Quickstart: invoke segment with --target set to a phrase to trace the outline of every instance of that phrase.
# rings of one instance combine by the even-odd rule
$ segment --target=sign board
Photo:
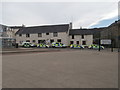
[[[103,39],[102,41],[101,39],[101,44],[111,44],[111,40],[109,39]]]

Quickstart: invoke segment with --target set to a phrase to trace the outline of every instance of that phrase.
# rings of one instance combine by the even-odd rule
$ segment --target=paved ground
[[[61,50],[63,51],[53,52],[45,52],[24,54],[23,54],[3,55],[2,60],[3,72],[2,70],[3,88],[117,88],[118,86],[118,56],[116,52],[103,52],[105,51],[99,52],[94,50],[90,51],[86,50]]]
[[[2,54],[0,54],[0,90],[2,87]]]
[[[59,49],[55,49],[41,48],[16,48],[18,49],[14,48],[9,48],[11,49],[4,49],[1,51],[2,55],[7,55],[5,54],[9,55],[7,54],[12,55],[10,54],[14,55],[12,54],[18,54],[18,53],[20,54],[23,53],[21,54],[26,53],[31,53],[44,52],[55,52],[56,51],[57,52],[61,50]]]

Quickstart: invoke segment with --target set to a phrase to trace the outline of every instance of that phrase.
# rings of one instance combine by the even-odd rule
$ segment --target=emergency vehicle
[[[93,44],[88,47],[90,49],[99,49],[99,45]],[[104,46],[100,46],[100,49],[104,49]]]
[[[84,46],[75,44],[71,44],[70,47],[71,48],[75,48],[84,49]]]
[[[44,44],[40,43],[42,44],[37,44],[37,47],[42,48],[49,48],[49,45]]]
[[[65,48],[68,47],[64,44],[59,42],[53,42],[51,46],[51,47],[56,48]]]
[[[36,47],[37,45],[33,43],[27,42],[23,42],[21,46],[24,47],[28,48],[31,47]]]

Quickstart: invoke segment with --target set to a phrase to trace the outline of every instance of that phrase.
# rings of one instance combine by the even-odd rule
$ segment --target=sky
[[[15,2],[15,0],[13,0],[10,2],[6,1],[2,1],[2,3],[0,3],[0,14],[1,12],[0,17],[1,17],[0,22],[2,24],[10,26],[19,26],[23,24],[26,26],[39,26],[44,25],[63,24],[69,24],[71,21],[73,24],[73,28],[81,28],[79,27],[88,28],[105,27],[111,24],[117,20],[118,18],[118,1],[116,0],[110,0],[110,2],[106,1],[107,2],[99,2],[92,0],[94,1],[89,2],[86,0],[83,2],[67,2],[69,1],[63,2],[54,2],[56,1],[50,2],[39,2],[34,1],[30,2],[26,1],[26,2],[21,1],[19,2]]]

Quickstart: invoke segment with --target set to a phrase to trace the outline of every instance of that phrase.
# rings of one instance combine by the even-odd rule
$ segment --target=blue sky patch
[[[104,20],[101,21],[97,24],[90,27],[91,28],[97,28],[102,27],[106,27],[110,25],[114,22],[118,20],[118,17],[115,17],[115,18]]]

